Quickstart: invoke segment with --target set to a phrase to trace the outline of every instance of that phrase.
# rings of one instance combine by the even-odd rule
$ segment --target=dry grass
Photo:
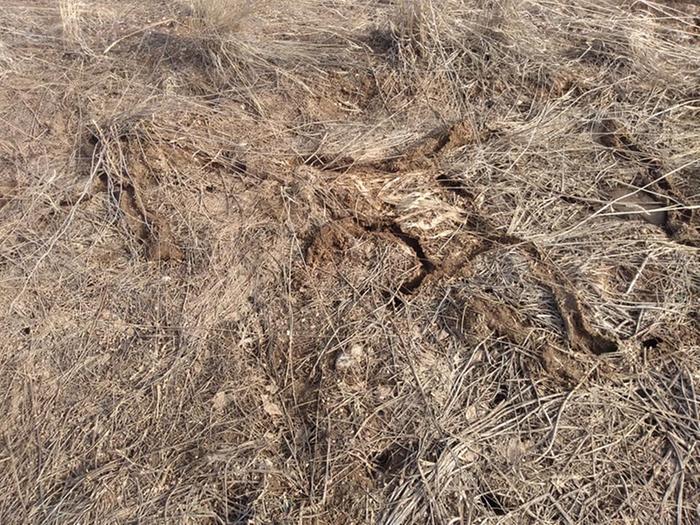
[[[262,8],[262,4],[254,2],[250,0],[193,0],[192,5],[193,15],[203,28],[216,31],[218,33],[234,33],[240,30],[243,23],[249,17],[258,9]]]
[[[10,51],[7,46],[4,42],[0,41],[0,76],[6,74],[10,69],[12,65],[12,60],[11,56]]]
[[[0,391],[4,416],[0,422],[0,523],[615,523],[694,523],[699,519],[700,243],[700,38],[697,6],[682,2],[558,0],[244,1],[14,1],[0,12],[0,137]]]
[[[66,42],[72,45],[84,46],[85,44],[83,32],[83,28],[85,11],[85,5],[79,0],[58,0],[58,6],[63,32],[63,36]]]

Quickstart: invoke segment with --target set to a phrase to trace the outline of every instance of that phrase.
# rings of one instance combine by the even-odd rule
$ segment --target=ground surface
[[[140,1],[3,0],[0,18],[0,523],[538,523],[698,523],[700,519],[700,252],[700,9],[691,2],[521,0],[313,1]]]

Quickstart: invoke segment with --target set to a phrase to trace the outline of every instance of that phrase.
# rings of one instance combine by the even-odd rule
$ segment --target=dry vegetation
[[[0,18],[0,523],[316,523],[689,524],[700,522],[700,10],[694,2],[628,0],[197,0],[3,0]]]

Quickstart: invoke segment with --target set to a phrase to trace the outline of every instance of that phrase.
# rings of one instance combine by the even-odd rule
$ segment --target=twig
[[[539,455],[539,459],[543,458],[550,452],[554,445],[558,431],[561,417],[567,404],[576,392],[598,367],[600,363],[596,363],[584,376],[570,392],[565,397],[559,409],[552,429],[550,441],[545,451]]]
[[[176,21],[173,19],[169,19],[161,21],[149,25],[132,32],[116,40],[106,48],[103,52],[103,54],[107,54],[117,45],[123,41],[139,34],[153,28],[170,23]]]
[[[653,253],[649,253],[644,260],[640,266],[634,277],[630,283],[624,295],[629,295],[635,287],[638,280],[646,266]]]

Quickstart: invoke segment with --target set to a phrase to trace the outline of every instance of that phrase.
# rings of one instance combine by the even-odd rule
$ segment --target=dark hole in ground
[[[614,353],[618,351],[618,345],[614,342],[606,340],[601,337],[595,339],[595,344],[593,347],[593,351],[596,355],[600,355]]]
[[[247,482],[238,482],[228,487],[226,498],[220,501],[215,509],[216,515],[216,523],[228,525],[246,525],[255,522],[256,515],[253,506],[260,494],[260,489],[255,483]]]
[[[398,311],[402,310],[405,306],[405,301],[398,295],[395,294],[389,297],[391,304],[392,308],[397,311]]]
[[[396,50],[396,41],[395,37],[391,31],[386,29],[374,28],[376,29],[371,30],[365,38],[366,43],[375,54],[386,54]]]
[[[406,464],[410,462],[412,457],[416,455],[419,447],[419,442],[415,440],[405,443],[395,442],[377,454],[370,458],[370,463],[374,466],[373,473],[375,477],[380,477],[383,475],[390,475],[399,472]]]
[[[508,399],[508,389],[506,385],[501,385],[499,388],[498,392],[496,394],[493,399],[493,406],[496,406],[505,401]]]
[[[480,501],[485,507],[493,512],[498,515],[504,515],[508,512],[504,504],[501,496],[493,492],[488,492],[480,496]]]
[[[660,338],[656,337],[652,337],[646,339],[642,341],[642,347],[645,349],[654,349],[658,347],[661,343],[662,341]]]
[[[652,393],[650,390],[644,387],[640,387],[636,389],[636,393],[640,398],[644,399],[648,399],[651,397]]]

